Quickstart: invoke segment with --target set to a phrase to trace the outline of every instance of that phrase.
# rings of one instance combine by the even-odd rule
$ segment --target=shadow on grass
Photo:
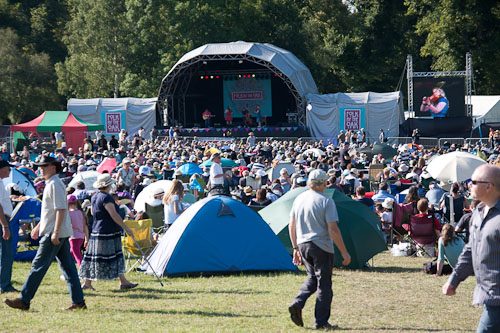
[[[192,310],[181,311],[177,310],[158,310],[136,309],[129,309],[127,310],[123,310],[123,312],[140,313],[140,314],[145,313],[163,314],[180,315],[193,315],[209,317],[221,317],[250,318],[275,317],[271,315],[252,315],[240,314],[225,312],[221,312]]]
[[[132,294],[136,291],[140,291],[159,294],[217,294],[240,295],[250,295],[265,294],[269,294],[269,291],[258,291],[249,289],[245,290],[165,290],[160,287],[156,288],[140,288],[140,287],[133,290],[127,291],[126,292]],[[120,290],[109,290],[112,292],[118,294],[124,294],[125,292]]]
[[[423,268],[413,267],[402,267],[388,266],[386,267],[372,267],[364,269],[363,271],[369,272],[388,273],[408,273],[421,272]]]
[[[465,330],[461,328],[459,329],[455,329],[433,328],[417,328],[411,327],[413,328],[391,327],[375,327],[377,328],[354,327],[350,328],[346,327],[339,327],[335,329],[338,331],[357,331],[355,332],[364,331],[387,331],[389,330],[394,331],[417,332],[417,331],[428,332],[475,332],[475,330]],[[308,330],[313,330],[313,328],[308,328]]]

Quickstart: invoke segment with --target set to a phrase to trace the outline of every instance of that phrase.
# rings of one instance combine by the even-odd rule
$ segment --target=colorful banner
[[[360,129],[365,127],[365,110],[364,106],[359,108],[340,108],[339,121],[340,119],[339,130],[345,131],[349,130],[354,131],[359,131]]]
[[[249,77],[234,79],[234,75],[225,75],[223,82],[223,91],[224,109],[230,106],[233,112],[233,118],[242,118],[244,109],[248,110],[253,118],[257,116],[254,112],[258,105],[260,108],[260,115],[270,117],[272,116],[272,105],[271,82],[270,78],[260,78]]]
[[[118,134],[122,128],[126,128],[125,111],[109,111],[105,112],[102,112],[101,115],[102,118],[100,123],[104,124],[104,134],[107,135]]]

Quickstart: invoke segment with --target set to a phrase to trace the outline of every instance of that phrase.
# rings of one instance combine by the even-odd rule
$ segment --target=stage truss
[[[198,72],[201,66],[208,61],[248,61],[265,67],[269,71],[275,74],[284,82],[295,99],[297,116],[297,124],[300,126],[306,126],[305,107],[305,101],[290,79],[269,62],[244,54],[229,55],[202,55],[198,56],[176,65],[168,75],[163,79],[158,98],[158,108],[162,117],[162,122],[164,126],[169,126],[178,125],[179,123],[186,124],[186,93],[194,73]]]
[[[469,52],[466,55],[466,71],[449,71],[427,72],[413,72],[413,62],[411,54],[407,56],[406,65],[407,75],[408,97],[408,110],[411,116],[415,117],[413,98],[414,91],[413,90],[413,77],[465,77],[465,101],[466,113],[468,117],[472,117],[472,105],[471,101],[472,89],[472,77],[473,73],[472,66],[472,58]]]

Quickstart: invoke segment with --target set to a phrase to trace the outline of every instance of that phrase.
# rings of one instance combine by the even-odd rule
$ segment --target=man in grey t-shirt
[[[301,287],[297,296],[289,307],[292,321],[299,326],[303,326],[302,310],[307,300],[313,293],[317,292],[315,311],[315,329],[330,329],[336,327],[328,324],[333,294],[331,281],[334,258],[334,242],[340,251],[343,259],[342,265],[349,265],[351,258],[345,247],[340,231],[337,225],[338,219],[337,209],[333,200],[323,194],[328,176],[323,170],[316,169],[311,172],[308,179],[309,190],[299,195],[294,201],[290,215],[289,233],[293,249],[293,261],[296,266],[304,263],[308,275],[307,279]]]
[[[38,164],[40,168],[42,177],[47,181],[43,194],[40,223],[33,229],[31,234],[33,239],[40,237],[39,247],[27,279],[22,288],[20,298],[3,300],[10,307],[22,310],[28,310],[31,302],[54,258],[58,261],[59,265],[67,284],[72,301],[72,304],[64,310],[81,310],[86,309],[84,297],[73,258],[70,252],[69,238],[73,233],[68,212],[68,207],[64,185],[57,175],[61,172],[61,164],[52,157],[43,156]]]

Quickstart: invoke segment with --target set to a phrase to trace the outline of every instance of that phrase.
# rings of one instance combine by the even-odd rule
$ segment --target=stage
[[[276,138],[291,137],[308,137],[309,135],[308,131],[305,127],[297,126],[285,126],[281,127],[273,126],[266,126],[262,127],[222,127],[200,128],[180,128],[180,135],[184,137],[221,137],[225,136],[238,138],[247,137],[250,132],[253,132],[256,137],[272,137]],[[168,135],[169,128],[164,128],[162,129],[158,129],[160,135]]]

